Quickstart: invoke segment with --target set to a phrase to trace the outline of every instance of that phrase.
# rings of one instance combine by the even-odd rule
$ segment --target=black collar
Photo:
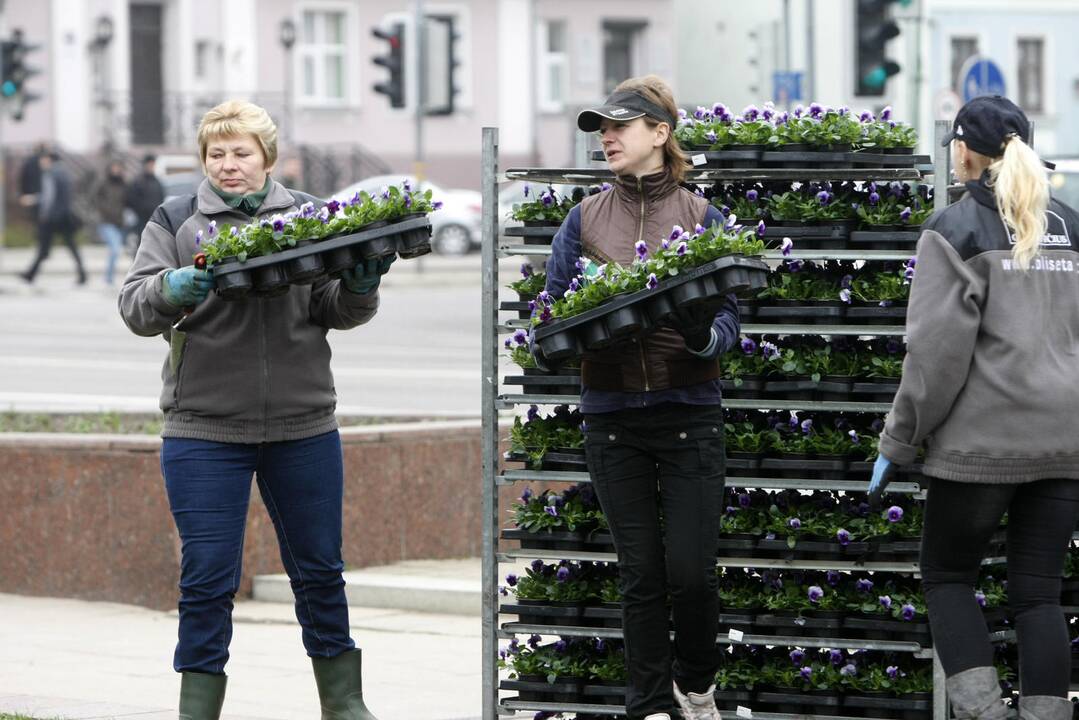
[[[990,174],[988,168],[982,174],[978,180],[972,180],[965,183],[968,192],[975,201],[984,206],[995,211],[997,210],[997,204],[993,190],[989,183],[990,181]]]

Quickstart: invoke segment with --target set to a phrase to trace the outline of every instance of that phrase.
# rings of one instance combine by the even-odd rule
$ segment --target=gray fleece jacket
[[[174,198],[158,208],[144,230],[137,254],[119,295],[119,311],[125,323],[136,335],[160,335],[171,346],[162,368],[163,387],[159,404],[165,415],[162,436],[239,443],[255,443],[301,439],[334,430],[336,397],[330,365],[331,351],[326,337],[329,329],[350,329],[367,321],[378,311],[378,290],[362,296],[348,291],[337,280],[325,279],[313,285],[292,285],[287,294],[270,298],[252,296],[227,302],[212,292],[176,330],[172,327],[182,315],[182,308],[169,304],[162,295],[162,277],[171,269],[193,264],[196,232],[215,220],[218,227],[247,224],[252,219],[227,205],[204,180],[194,200],[189,196]],[[258,217],[297,209],[293,193],[275,181],[258,212]]]
[[[1048,232],[1042,239],[1040,253],[1027,273],[1016,268],[1012,260],[1012,237],[998,214],[993,194],[983,181],[968,183],[968,193],[958,202],[938,212],[923,226],[907,315],[907,351],[901,383],[880,441],[880,454],[899,464],[913,463],[920,447],[925,446],[924,474],[954,481],[1011,484],[1051,478],[1079,478],[1079,435],[1072,424],[1079,402],[1079,213],[1053,199],[1048,209]]]

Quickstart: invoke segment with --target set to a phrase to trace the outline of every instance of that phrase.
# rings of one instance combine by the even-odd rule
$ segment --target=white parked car
[[[482,209],[482,197],[479,191],[443,188],[426,180],[423,187],[432,189],[432,199],[443,203],[441,208],[430,215],[432,227],[432,247],[435,252],[448,255],[462,255],[481,245]],[[416,180],[412,175],[396,174],[370,177],[353,184],[333,194],[335,198],[348,198],[358,191],[364,191],[374,196],[384,187],[401,184],[406,178],[415,188]]]
[[[1050,159],[1056,166],[1055,170],[1049,171],[1049,176],[1052,196],[1073,209],[1079,210],[1079,156],[1070,158]]]

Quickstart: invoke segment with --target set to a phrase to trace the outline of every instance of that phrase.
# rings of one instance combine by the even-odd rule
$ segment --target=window
[[[561,20],[542,21],[538,28],[538,46],[539,105],[542,112],[562,112],[567,97],[568,59],[566,22]]]
[[[300,40],[298,44],[300,68],[299,92],[302,100],[323,104],[338,104],[347,101],[346,78],[345,72],[347,56],[347,16],[344,11],[304,10],[302,14]]]
[[[626,79],[637,75],[639,44],[641,32],[645,26],[640,23],[604,22],[603,27],[604,88],[606,93],[611,93],[617,85]]]
[[[1017,69],[1018,89],[1018,105],[1028,113],[1041,113],[1045,112],[1044,89],[1044,40],[1040,38],[1019,38],[1018,43],[1018,65]]]
[[[962,79],[960,75],[966,62],[972,57],[979,54],[979,46],[977,37],[951,37],[951,76],[953,89],[962,96]]]
[[[195,46],[195,78],[201,80],[205,79],[209,76],[210,56],[212,51],[211,44],[208,40],[202,39],[196,41]]]

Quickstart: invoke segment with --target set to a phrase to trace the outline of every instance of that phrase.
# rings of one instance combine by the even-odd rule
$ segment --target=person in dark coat
[[[59,233],[73,255],[77,270],[78,284],[86,284],[86,274],[75,240],[75,233],[78,227],[78,221],[73,209],[73,183],[70,175],[59,163],[59,156],[54,151],[39,157],[40,177],[39,193],[23,196],[23,204],[36,207],[38,253],[30,268],[20,276],[29,283],[33,283],[42,262],[49,256],[54,236]]]
[[[143,171],[130,182],[127,192],[127,206],[135,212],[136,222],[133,230],[140,239],[147,223],[157,208],[164,200],[164,189],[162,184],[155,174],[156,155],[148,154],[143,158]]]

